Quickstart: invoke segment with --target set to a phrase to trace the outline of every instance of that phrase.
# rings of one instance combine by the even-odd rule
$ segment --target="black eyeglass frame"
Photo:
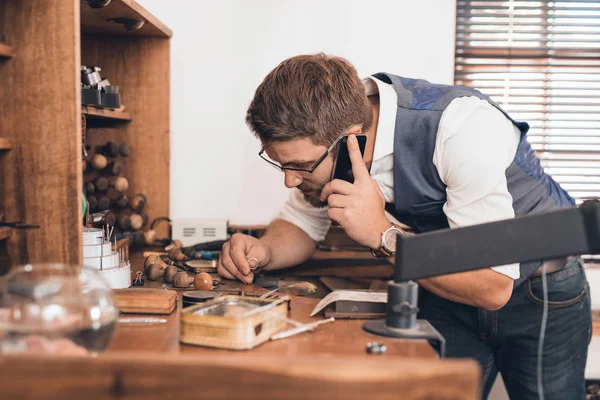
[[[341,139],[348,135],[340,135],[325,152],[312,166],[312,167],[308,169],[289,167],[283,167],[269,160],[262,155],[265,151],[264,146],[258,154],[260,157],[274,167],[282,172],[287,171],[285,170],[294,171],[312,173],[322,162],[331,152]]]

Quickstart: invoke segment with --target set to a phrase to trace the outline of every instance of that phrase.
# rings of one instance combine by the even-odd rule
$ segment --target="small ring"
[[[250,267],[251,270],[255,270],[259,265],[259,260],[256,258],[251,258],[247,259],[249,265],[250,265],[250,261],[253,260],[257,263],[256,264],[254,268],[252,267]]]

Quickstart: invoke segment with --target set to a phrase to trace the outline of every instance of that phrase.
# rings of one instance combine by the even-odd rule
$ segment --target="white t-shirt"
[[[447,199],[443,209],[451,228],[466,226],[511,218],[515,216],[512,206],[512,197],[508,190],[505,172],[514,159],[520,138],[520,132],[505,115],[484,100],[471,96],[454,99],[443,112],[440,122],[432,161],[437,169],[440,178],[446,186]],[[397,107],[397,95],[392,85],[373,77],[369,77],[363,80],[368,95],[379,93],[380,107],[376,138],[370,175],[379,185],[387,202],[394,203],[393,160],[394,138]],[[278,218],[289,221],[303,230],[315,241],[322,241],[331,225],[327,215],[327,208],[316,208],[306,202],[298,189],[293,189]],[[515,279],[520,277],[519,263],[490,267],[496,271]]]

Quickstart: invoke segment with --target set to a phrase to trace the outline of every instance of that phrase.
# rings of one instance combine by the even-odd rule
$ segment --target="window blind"
[[[557,1],[493,0],[457,0],[457,12],[455,62],[455,84],[474,87],[492,98],[516,120],[529,122],[528,140],[541,159],[545,171],[553,176],[579,203],[585,199],[600,198],[600,0]]]

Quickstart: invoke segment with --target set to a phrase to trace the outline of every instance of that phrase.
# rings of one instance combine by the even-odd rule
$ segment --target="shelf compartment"
[[[81,2],[80,11],[81,35],[125,36],[135,36],[169,38],[172,36],[172,31],[149,12],[133,0],[112,0],[108,5],[102,8],[93,9],[84,1]],[[123,24],[112,22],[109,19],[123,18],[146,21],[141,28],[132,31],[125,28]]]
[[[82,113],[89,119],[113,120],[116,121],[132,121],[132,115],[126,111],[123,111],[106,108],[100,108],[89,106],[82,106]]]
[[[0,137],[0,151],[9,150],[13,149],[12,148],[12,145],[10,139],[4,137]]]
[[[0,58],[4,57],[5,58],[11,58],[14,56],[14,52],[12,47],[4,43],[0,43]]]
[[[12,234],[12,228],[8,227],[0,227],[0,240],[4,240],[10,238]]]

